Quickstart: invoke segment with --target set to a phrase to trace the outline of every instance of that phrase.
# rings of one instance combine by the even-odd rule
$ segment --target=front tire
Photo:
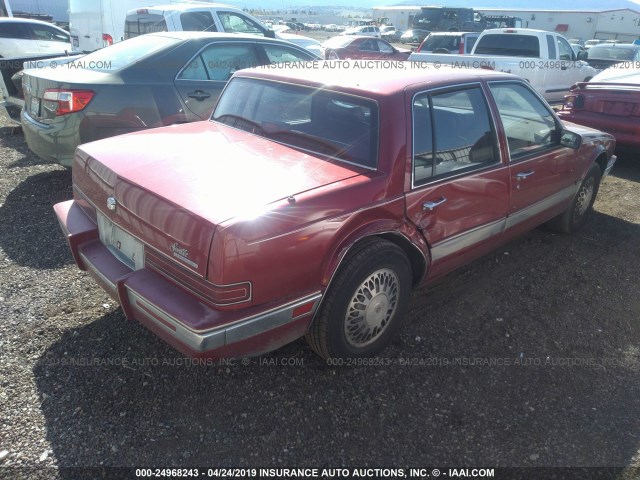
[[[586,221],[591,211],[597,195],[601,178],[601,173],[600,168],[597,164],[593,164],[587,173],[573,199],[569,207],[562,213],[549,222],[550,228],[561,233],[573,233],[582,227]]]
[[[312,349],[325,359],[336,358],[355,358],[370,357],[376,354],[384,348],[399,328],[409,302],[412,281],[411,267],[407,258],[403,251],[393,243],[380,239],[368,239],[357,245],[340,267],[324,298],[320,309],[306,337]]]

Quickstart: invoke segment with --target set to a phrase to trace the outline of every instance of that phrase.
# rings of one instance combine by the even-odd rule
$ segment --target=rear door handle
[[[528,170],[526,171],[520,172],[516,174],[516,179],[519,181],[526,179],[526,178],[535,173],[536,172],[532,170]]]
[[[197,90],[187,94],[188,96],[189,97],[194,99],[198,101],[202,101],[212,96],[208,93],[202,90]]]
[[[423,202],[422,208],[423,206],[423,210],[427,210],[432,211],[438,206],[446,202],[447,200],[446,198],[442,197],[441,198],[435,201],[428,201],[424,203]]]

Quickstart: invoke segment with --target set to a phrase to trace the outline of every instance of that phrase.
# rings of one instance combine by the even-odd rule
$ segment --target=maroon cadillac
[[[439,277],[546,221],[558,231],[570,233],[584,224],[602,180],[615,163],[613,136],[589,128],[559,121],[551,108],[520,77],[491,71],[455,70],[413,71],[407,67],[363,69],[353,62],[320,62],[307,65],[237,71],[224,91],[210,121],[156,129],[84,144],[77,149],[73,165],[73,199],[54,206],[78,267],[91,273],[97,282],[119,302],[127,318],[138,320],[174,347],[191,356],[232,357],[265,353],[305,335],[313,350],[325,358],[367,357],[377,354],[400,328],[414,286]]]

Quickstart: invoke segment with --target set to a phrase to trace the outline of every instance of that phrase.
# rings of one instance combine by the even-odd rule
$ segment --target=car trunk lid
[[[86,144],[78,148],[74,170],[74,184],[81,194],[115,225],[164,255],[175,258],[185,266],[204,276],[210,244],[217,225],[236,217],[253,218],[268,210],[269,205],[299,193],[344,180],[364,172],[363,168],[329,161],[267,140],[252,134],[209,122],[198,122],[193,124],[157,129]],[[114,210],[109,210],[108,201],[117,202]]]

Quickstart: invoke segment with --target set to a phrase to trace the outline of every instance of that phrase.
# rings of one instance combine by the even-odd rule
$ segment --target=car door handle
[[[567,70],[568,67],[566,66],[561,66],[561,70]]]
[[[516,179],[519,181],[525,179],[531,175],[535,173],[536,172],[532,170],[528,170],[526,171],[520,172],[516,174]]]
[[[189,97],[194,99],[198,101],[202,101],[212,96],[208,93],[202,90],[197,90],[187,94],[188,96]]]
[[[438,206],[446,202],[447,200],[446,198],[442,197],[441,198],[435,201],[428,201],[424,203],[423,202],[422,208],[423,206],[423,210],[427,210],[432,211]]]

